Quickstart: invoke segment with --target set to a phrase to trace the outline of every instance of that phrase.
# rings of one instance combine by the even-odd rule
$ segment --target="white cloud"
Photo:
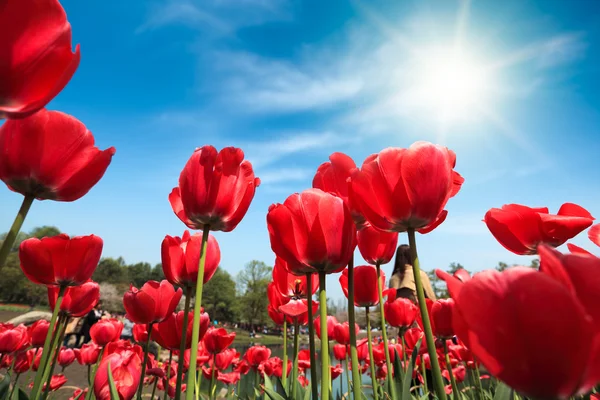
[[[250,53],[239,52],[235,53],[218,53],[216,70],[224,76],[225,96],[224,100],[228,103],[236,103],[243,107],[240,111],[267,113],[290,112],[319,109],[338,104],[355,97],[361,90],[364,83],[359,75],[354,75],[343,72],[341,65],[327,65],[321,62],[315,62],[314,59],[292,63],[261,57]]]
[[[218,36],[233,34],[237,30],[243,27],[257,25],[274,20],[291,20],[291,2],[287,0],[169,0],[153,4],[144,23],[136,29],[136,34],[169,25],[183,25],[193,29],[210,32]]]
[[[262,171],[264,170],[258,169],[256,170],[256,174],[261,180],[261,184],[267,184],[265,185],[280,183],[285,183],[291,181],[300,181],[305,180],[309,181],[309,178],[316,172],[308,169],[300,168],[279,168],[277,169],[273,168]]]

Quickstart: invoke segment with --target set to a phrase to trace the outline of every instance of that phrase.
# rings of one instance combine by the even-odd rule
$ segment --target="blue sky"
[[[406,147],[420,139],[444,144],[457,152],[457,169],[466,179],[462,191],[448,203],[449,217],[441,227],[417,240],[424,269],[443,268],[456,261],[473,271],[494,267],[498,261],[529,263],[501,248],[481,221],[487,209],[514,202],[534,206],[548,206],[555,213],[563,202],[576,202],[600,217],[598,174],[600,162],[600,6],[588,1],[489,2],[415,1],[177,0],[155,1],[87,2],[64,0],[64,5],[73,28],[74,43],[81,43],[81,65],[69,85],[48,107],[70,113],[84,122],[95,135],[99,148],[114,146],[118,150],[103,180],[85,197],[73,203],[35,202],[24,226],[25,231],[39,225],[54,225],[72,235],[96,233],[105,239],[104,256],[123,256],[127,262],[160,262],[160,243],[166,234],[181,235],[185,227],[171,211],[167,198],[193,148],[206,144],[242,147],[262,181],[247,216],[231,234],[216,233],[222,252],[222,267],[234,274],[253,258],[273,264],[265,220],[268,206],[310,186],[315,169],[334,151],[346,152],[360,165],[365,157],[389,146]],[[23,197],[2,189],[0,219],[7,230]],[[467,66],[456,74],[447,75],[444,68],[457,62]],[[573,242],[595,251],[584,233]],[[343,296],[331,277],[332,296]]]

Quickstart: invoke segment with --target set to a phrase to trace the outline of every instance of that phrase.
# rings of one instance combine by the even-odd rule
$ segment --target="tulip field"
[[[600,226],[583,206],[567,202],[553,215],[548,209],[516,204],[491,204],[483,219],[491,235],[508,251],[518,255],[539,255],[539,268],[513,266],[501,272],[492,270],[471,274],[461,269],[452,274],[437,269],[437,276],[446,283],[450,299],[431,299],[422,278],[418,249],[420,235],[428,234],[444,223],[453,197],[460,195],[465,178],[455,170],[460,155],[443,146],[419,140],[407,148],[387,147],[358,164],[346,154],[334,153],[316,167],[311,187],[269,207],[262,230],[268,231],[275,264],[267,291],[269,317],[283,330],[283,347],[277,355],[268,347],[256,344],[240,352],[233,344],[237,333],[211,324],[211,317],[203,308],[203,287],[215,274],[223,253],[237,249],[221,247],[211,232],[220,231],[234,236],[261,185],[242,149],[230,146],[219,150],[209,144],[193,150],[171,192],[164,194],[185,230],[180,237],[165,236],[160,249],[165,280],[130,287],[122,299],[127,318],[134,323],[132,340],[122,340],[123,322],[113,318],[102,319],[90,329],[91,341],[77,350],[62,346],[69,319],[87,315],[101,300],[99,285],[91,279],[102,255],[104,240],[96,235],[71,237],[67,234],[23,240],[18,251],[21,272],[34,284],[46,287],[52,318],[26,325],[0,324],[0,400],[63,398],[84,400],[177,399],[267,399],[272,400],[337,399],[445,400],[600,399],[600,259],[589,250],[600,245]],[[24,197],[0,250],[0,272],[30,209],[40,200],[76,202],[100,181],[116,153],[115,148],[97,149],[92,133],[76,117],[43,108],[68,84],[80,62],[79,45],[73,51],[70,25],[59,0],[0,0],[0,120],[0,178],[10,190]],[[389,285],[381,266],[392,263],[401,237],[409,242],[412,297]],[[335,275],[348,303],[348,321],[339,321],[327,312],[327,275]],[[358,337],[357,311],[367,315],[366,337]],[[590,237],[588,250],[568,242],[579,234]],[[370,312],[380,318],[381,333],[373,336]],[[81,379],[71,383],[61,371],[76,368]],[[300,328],[308,327],[308,348],[300,348]],[[161,347],[157,357],[149,351],[151,341]],[[564,254],[554,248],[567,243],[570,253]],[[367,265],[354,265],[359,252]],[[184,297],[183,311],[176,309]]]

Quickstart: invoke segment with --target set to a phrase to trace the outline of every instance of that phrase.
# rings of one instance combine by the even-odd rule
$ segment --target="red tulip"
[[[349,323],[346,322],[335,325],[334,332],[333,336],[339,344],[346,345],[350,344],[350,338]],[[360,328],[359,328],[358,324],[355,324],[355,332],[358,334]]]
[[[322,271],[329,273],[338,272],[344,269],[349,261],[356,245],[356,229],[348,210],[341,199],[318,189],[310,189],[298,194],[294,194],[288,197],[284,203],[271,205],[267,216],[267,220],[272,250],[287,263],[289,272],[300,275]]]
[[[111,400],[108,376],[108,369],[110,363],[110,370],[112,374],[119,397],[123,400],[131,400],[135,394],[140,383],[141,367],[142,362],[137,352],[126,350],[124,351],[105,355],[99,366],[95,376],[93,388],[95,396],[99,400]]]
[[[6,2],[0,14],[0,23],[3,39],[0,53],[5,55],[4,61],[0,67],[0,118],[23,118],[39,110],[52,100],[67,84],[77,69],[80,59],[79,44],[76,48],[74,54],[71,50],[71,28],[64,10],[57,0],[46,0],[42,1],[28,1]]]
[[[238,383],[241,378],[241,376],[239,372],[235,372],[223,373],[219,371],[217,376],[217,380],[222,383],[226,385],[234,385]]]
[[[303,299],[297,300],[294,299],[279,307],[279,311],[280,311],[284,314],[291,319],[297,318],[300,325],[306,325],[308,322],[308,311],[309,303],[307,299]],[[318,303],[312,300],[312,311],[314,315],[318,309]]]
[[[588,238],[598,246],[600,246],[600,224],[596,224],[588,231]]]
[[[465,366],[461,365],[457,367],[452,369],[453,375],[457,383],[462,383],[466,378],[466,370]],[[449,382],[451,381],[449,373],[447,369],[442,370],[442,376],[447,379],[448,383]]]
[[[250,366],[245,360],[241,360],[234,369],[235,372],[239,372],[242,375],[246,375],[250,370]]]
[[[177,306],[182,296],[182,289],[180,288],[176,291],[168,281],[164,280],[160,282],[154,281],[148,281],[139,290],[131,285],[129,292],[124,293],[123,302],[129,320],[139,324],[144,324],[162,322],[171,315]]]
[[[39,347],[43,346],[49,327],[49,321],[41,319],[35,322],[28,328],[29,335],[30,337],[32,347]]]
[[[92,134],[78,119],[59,112],[42,110],[24,119],[6,121],[0,128],[0,179],[12,190],[26,196],[32,196],[40,200],[73,201],[82,197],[102,178],[116,150],[112,147],[103,151],[94,146],[94,139]]]
[[[236,334],[233,332],[228,334],[224,328],[209,328],[205,334],[203,340],[204,346],[207,352],[211,354],[217,354],[229,347],[235,338]]]
[[[351,178],[351,192],[362,214],[371,225],[378,229],[391,232],[402,232],[410,228],[426,233],[438,226],[445,218],[447,213],[444,208],[449,199],[458,193],[464,180],[454,169],[456,158],[455,153],[444,147],[425,142],[416,142],[407,149],[389,148],[367,157],[360,170],[354,171]]]
[[[83,391],[81,388],[77,388],[73,393],[71,397],[67,400],[85,399],[89,389],[87,388],[86,387]]]
[[[104,356],[115,353],[122,353],[126,351],[130,351],[135,352],[139,356],[140,360],[143,359],[144,352],[141,346],[132,343],[128,340],[117,340],[107,344],[104,350]]]
[[[347,352],[346,345],[342,344],[337,344],[333,346],[333,353],[335,358],[340,361],[344,361],[346,358]]]
[[[213,358],[206,350],[203,342],[201,341],[198,346],[198,349],[196,357],[197,365],[197,369],[201,365],[207,362]],[[189,369],[191,349],[187,349],[184,353],[184,366],[186,370]]]
[[[201,368],[203,378],[209,381],[211,380],[213,376],[216,378],[218,374],[218,370],[215,368],[211,366],[206,366],[202,365]]]
[[[100,294],[99,284],[93,281],[89,281],[79,286],[71,286],[66,289],[60,308],[62,314],[67,316],[76,317],[81,317],[86,315],[95,307],[99,300]],[[54,309],[59,292],[59,288],[55,286],[48,286],[48,297],[50,309]]]
[[[272,357],[267,360],[261,364],[258,371],[262,370],[266,375],[270,377],[274,376],[281,379],[283,375],[283,361],[278,357]],[[287,376],[288,378],[292,369],[292,362],[288,359],[287,368]]]
[[[358,357],[359,361],[364,362],[370,361],[369,358],[368,343],[368,339],[365,338],[358,341],[357,340],[357,345]]]
[[[269,301],[269,305],[273,306],[274,308],[278,310],[280,306],[285,304],[290,301],[289,297],[284,296],[278,288],[276,282],[270,282],[267,286],[267,297]]]
[[[174,285],[187,287],[191,287],[196,285],[202,241],[202,233],[191,235],[186,229],[182,238],[176,237],[166,236],[162,243],[161,250],[162,262],[162,266],[166,279]],[[220,261],[220,251],[218,243],[214,236],[209,234],[207,245],[204,274],[204,285],[210,280],[216,271]]]
[[[171,350],[177,350],[180,348],[180,344],[184,329],[183,322],[185,314],[183,310],[179,312],[175,313],[154,327],[152,333],[152,338],[162,347]],[[199,339],[202,339],[210,324],[210,319],[207,313],[203,312],[202,311],[200,319]],[[185,348],[187,349],[191,348],[193,324],[193,312],[188,313],[188,325],[186,331],[186,343]]]
[[[376,345],[373,345],[373,352],[374,362],[379,366],[386,363],[385,348],[384,343],[382,342]],[[388,343],[388,352],[391,362],[393,362],[395,358],[395,352],[397,348],[394,344]],[[402,349],[400,344],[399,354],[401,354]]]
[[[298,381],[301,385],[302,387],[306,387],[308,386],[310,382],[308,381],[307,377],[303,375],[299,375],[298,377]]]
[[[19,253],[21,268],[28,279],[35,283],[47,285],[78,286],[88,281],[96,268],[101,257],[103,242],[100,237],[93,235],[69,238],[65,233],[52,237],[45,237],[41,239],[31,238],[21,242]]]
[[[471,351],[466,347],[462,343],[457,345],[453,345],[449,346],[449,350],[456,359],[465,363],[467,367],[472,369],[477,367],[475,362]]]
[[[50,384],[49,391],[52,392],[57,390],[64,385],[67,381],[66,377],[62,374],[57,374],[59,375],[53,375],[51,379]],[[43,384],[43,389],[41,390],[45,391],[46,389],[46,383]]]
[[[374,228],[367,224],[364,228],[358,231],[357,236],[357,242],[360,253],[366,262],[373,265],[389,263],[395,254],[398,240],[398,232],[385,232]]]
[[[343,373],[343,369],[341,364],[338,364],[334,366],[330,366],[330,369],[331,379],[334,380],[338,377]]]
[[[254,196],[255,190],[260,184],[260,180],[255,178],[251,163],[244,159],[244,154],[241,149],[233,147],[224,148],[219,153],[213,146],[205,146],[196,150],[188,161],[180,175],[178,187],[174,188],[169,196],[169,200],[176,215],[191,229],[202,230],[205,225],[210,225],[211,230],[228,232],[233,230],[243,218],[247,211]]]
[[[311,367],[310,360],[310,351],[307,349],[303,349],[298,352],[298,357],[297,355],[298,361],[298,365],[300,369],[305,370],[310,368]]]
[[[334,333],[335,327],[338,323],[337,319],[333,316],[327,316],[326,323],[327,323],[327,327],[328,339],[330,340],[334,340]],[[314,329],[319,339],[320,339],[320,332],[321,328],[320,317],[318,317],[313,321],[314,327]]]
[[[600,379],[600,309],[596,300],[600,287],[600,258],[580,255],[564,255],[541,245],[538,249],[541,259],[540,272],[529,268],[515,267],[502,272],[486,271],[478,274],[465,284],[452,280],[447,281],[456,304],[453,314],[453,326],[458,336],[492,375],[496,376],[518,391],[535,398],[567,398],[575,394],[589,391]]]
[[[567,246],[570,252],[573,253],[577,253],[581,254],[594,256],[594,254],[578,246],[571,243],[567,243]]]
[[[404,334],[404,338],[405,350],[409,357],[413,351],[416,346],[419,339],[422,339],[420,345],[419,350],[419,354],[423,354],[423,355],[428,357],[426,343],[425,339],[424,334],[421,328],[409,328]]]
[[[354,285],[354,302],[357,307],[370,307],[379,304],[379,298],[377,288],[377,271],[375,267],[370,265],[354,266],[354,279],[358,283]],[[348,270],[346,267],[339,279],[343,291],[345,296],[348,297]],[[385,274],[381,270],[380,282],[382,289],[385,285]]]
[[[321,189],[325,192],[332,193],[341,198],[349,209],[357,227],[360,229],[365,225],[365,220],[358,207],[354,199],[350,190],[350,186],[349,179],[353,171],[357,169],[354,161],[344,153],[336,152],[329,157],[329,161],[320,165],[313,179],[313,188]]]
[[[147,324],[135,324],[132,329],[132,333],[134,340],[138,343],[146,343],[148,339],[148,328]],[[156,329],[158,328],[153,328]]]
[[[14,365],[13,369],[16,374],[21,374],[27,372],[30,368],[33,362],[36,350],[30,348],[30,350],[19,352],[16,356]]]
[[[74,350],[70,348],[67,348],[63,346],[60,350],[57,361],[60,366],[64,368],[68,366],[74,362],[76,358]]]
[[[419,312],[418,308],[411,300],[404,298],[395,298],[394,294],[389,295],[387,300],[384,304],[384,311],[386,320],[391,326],[403,329],[408,329],[415,321]],[[391,290],[395,292],[395,288]]]
[[[231,365],[235,358],[239,358],[239,354],[234,348],[229,348],[215,355],[215,364],[216,368],[220,371],[224,371],[228,369]]]
[[[502,246],[515,254],[524,255],[536,254],[538,245],[543,243],[553,247],[558,247],[592,225],[594,219],[588,211],[577,205],[570,203],[565,203],[560,208],[557,215],[548,214],[548,208],[531,208],[526,206],[515,204],[504,205],[501,209],[493,208],[486,213],[484,220],[490,231]]]
[[[98,359],[100,351],[100,347],[92,342],[84,344],[80,349],[74,349],[74,353],[77,360],[79,364],[84,365],[92,365],[96,363]]]
[[[269,358],[271,354],[271,350],[264,346],[253,346],[248,349],[245,354],[244,358],[253,369],[256,370],[261,363],[265,362]]]
[[[269,316],[275,325],[282,326],[286,317],[286,315],[281,312],[276,308],[270,304],[269,304],[267,308],[267,311]]]
[[[21,324],[15,327],[12,323],[0,323],[0,354],[7,354],[23,350],[30,345],[30,339],[26,325]]]
[[[91,327],[90,331],[90,335],[92,339],[98,346],[102,347],[109,343],[120,339],[121,334],[124,326],[122,322],[116,319],[106,319],[99,321]]]
[[[288,271],[287,263],[281,257],[276,257],[275,265],[272,274],[275,286],[282,296],[289,298],[307,298],[309,295],[307,289],[307,280],[306,276],[300,276],[294,275]],[[312,294],[317,292],[319,285],[319,279],[317,274],[311,274]]]
[[[3,357],[0,357],[0,369],[7,369],[7,370],[11,367],[13,360],[14,362],[14,357],[11,355],[7,355]]]
[[[452,315],[454,307],[454,300],[450,299],[440,299],[432,303],[429,314],[432,324],[433,335],[443,338],[448,338],[454,336],[454,330],[452,324]]]

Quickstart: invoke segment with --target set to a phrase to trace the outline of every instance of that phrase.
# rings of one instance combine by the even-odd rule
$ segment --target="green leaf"
[[[276,377],[277,388],[276,389],[279,394],[286,398],[288,398],[287,388],[285,388],[280,378],[278,377]]]
[[[7,399],[7,398],[9,394],[10,382],[10,378],[7,374],[0,382],[0,399]]]
[[[493,400],[512,400],[513,398],[513,390],[502,382],[499,381],[494,395]]]
[[[19,393],[13,395],[13,398],[17,398],[17,400],[29,400],[29,396],[25,392],[23,389],[19,388]],[[73,400],[76,400],[84,393],[82,392],[81,392],[78,397]]]
[[[404,380],[404,370],[402,369],[401,358],[395,347],[394,349],[394,361],[393,365],[394,371],[394,375],[395,379],[391,380],[390,379],[390,383],[396,385],[396,393],[402,393],[402,384]]]
[[[419,349],[422,341],[422,337],[416,344],[412,352],[410,360],[406,370],[406,373],[403,378],[402,387],[402,393],[401,400],[407,400],[411,398],[410,387],[412,379],[412,372],[416,363],[416,358],[417,360]]]
[[[303,388],[301,384],[300,387],[301,388],[305,391],[301,397],[304,400],[310,400],[311,398],[312,391],[311,388],[312,383],[310,381],[306,389]]]
[[[272,400],[289,400],[285,397],[279,394],[274,388],[271,379],[265,374],[263,374],[264,380],[264,385],[262,386],[264,390],[268,397]]]
[[[107,367],[109,383],[110,390],[111,400],[120,400],[120,399],[114,380],[110,366],[110,362],[109,360]],[[140,382],[141,385],[144,382]]]

